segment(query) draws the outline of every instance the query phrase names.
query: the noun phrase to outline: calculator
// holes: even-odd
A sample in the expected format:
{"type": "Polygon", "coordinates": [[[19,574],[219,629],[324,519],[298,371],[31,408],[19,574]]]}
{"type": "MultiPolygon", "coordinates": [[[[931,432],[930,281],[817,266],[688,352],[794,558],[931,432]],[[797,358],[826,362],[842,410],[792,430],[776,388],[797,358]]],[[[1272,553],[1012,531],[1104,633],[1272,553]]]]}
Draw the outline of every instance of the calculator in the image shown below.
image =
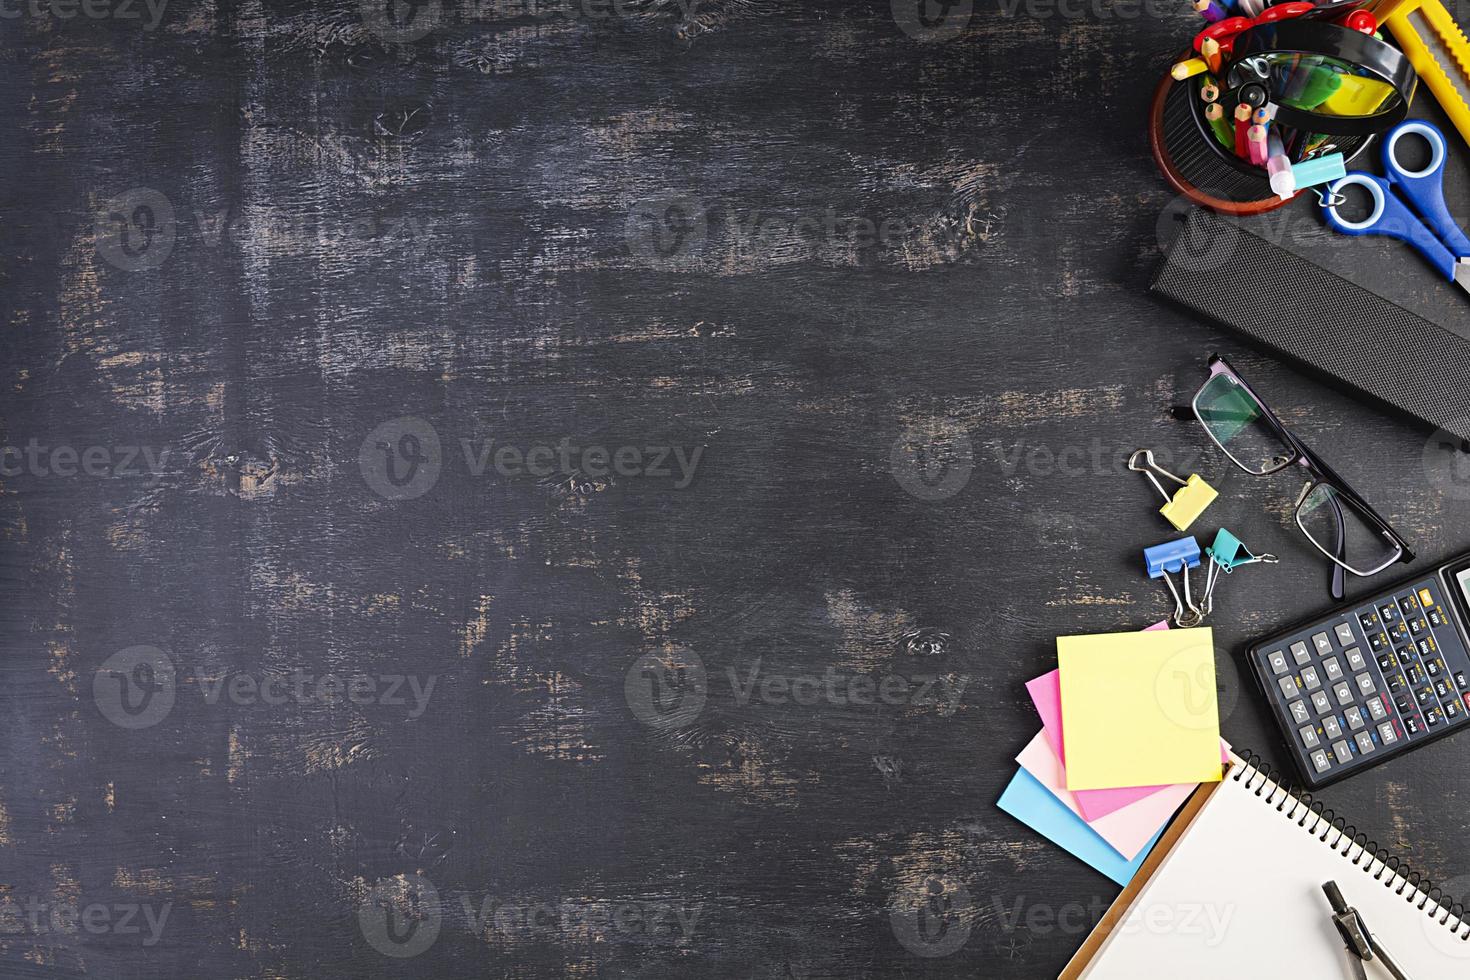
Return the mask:
{"type": "Polygon", "coordinates": [[[1407,578],[1376,595],[1349,603],[1248,647],[1246,654],[1308,789],[1321,787],[1470,725],[1470,630],[1470,553],[1439,566],[1433,573],[1407,578]]]}

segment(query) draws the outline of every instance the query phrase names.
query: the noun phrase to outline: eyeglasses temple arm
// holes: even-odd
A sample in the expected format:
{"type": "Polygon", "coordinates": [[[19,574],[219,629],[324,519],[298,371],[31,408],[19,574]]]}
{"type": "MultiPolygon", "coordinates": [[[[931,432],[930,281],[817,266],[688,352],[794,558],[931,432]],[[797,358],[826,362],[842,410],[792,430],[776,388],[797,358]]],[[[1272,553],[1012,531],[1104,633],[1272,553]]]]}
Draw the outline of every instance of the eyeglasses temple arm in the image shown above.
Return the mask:
{"type": "Polygon", "coordinates": [[[1336,525],[1336,535],[1335,556],[1339,561],[1331,563],[1331,575],[1329,587],[1331,599],[1340,602],[1345,598],[1345,575],[1343,565],[1338,563],[1346,560],[1345,538],[1346,534],[1345,520],[1336,497],[1330,498],[1336,525]]]}

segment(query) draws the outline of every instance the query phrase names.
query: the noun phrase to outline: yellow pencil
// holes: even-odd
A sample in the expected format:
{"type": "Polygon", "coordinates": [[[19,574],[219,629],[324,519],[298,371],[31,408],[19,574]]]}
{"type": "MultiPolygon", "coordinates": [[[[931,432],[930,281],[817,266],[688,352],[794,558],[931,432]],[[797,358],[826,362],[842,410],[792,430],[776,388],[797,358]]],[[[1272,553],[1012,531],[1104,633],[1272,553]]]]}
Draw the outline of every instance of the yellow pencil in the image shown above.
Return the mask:
{"type": "Polygon", "coordinates": [[[1175,80],[1181,81],[1198,74],[1202,73],[1208,69],[1206,61],[1201,58],[1190,58],[1172,65],[1171,74],[1175,80]]]}

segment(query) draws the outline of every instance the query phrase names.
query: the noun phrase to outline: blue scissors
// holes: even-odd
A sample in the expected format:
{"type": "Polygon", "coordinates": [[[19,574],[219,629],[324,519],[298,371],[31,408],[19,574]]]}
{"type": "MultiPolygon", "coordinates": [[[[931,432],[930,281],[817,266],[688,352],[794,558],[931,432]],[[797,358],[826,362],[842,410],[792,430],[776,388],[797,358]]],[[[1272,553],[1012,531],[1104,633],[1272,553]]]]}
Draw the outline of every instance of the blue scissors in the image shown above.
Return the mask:
{"type": "Polygon", "coordinates": [[[1345,235],[1382,235],[1408,242],[1430,261],[1443,276],[1470,292],[1470,240],[1449,214],[1442,191],[1446,146],[1444,134],[1430,122],[1410,119],[1393,128],[1384,139],[1382,156],[1387,179],[1361,171],[1350,172],[1329,185],[1323,207],[1328,224],[1345,235]],[[1373,213],[1361,221],[1347,221],[1336,210],[1343,201],[1338,192],[1348,186],[1362,186],[1374,197],[1373,213]],[[1431,146],[1431,159],[1424,169],[1412,172],[1399,163],[1395,151],[1402,136],[1421,135],[1431,146]]]}

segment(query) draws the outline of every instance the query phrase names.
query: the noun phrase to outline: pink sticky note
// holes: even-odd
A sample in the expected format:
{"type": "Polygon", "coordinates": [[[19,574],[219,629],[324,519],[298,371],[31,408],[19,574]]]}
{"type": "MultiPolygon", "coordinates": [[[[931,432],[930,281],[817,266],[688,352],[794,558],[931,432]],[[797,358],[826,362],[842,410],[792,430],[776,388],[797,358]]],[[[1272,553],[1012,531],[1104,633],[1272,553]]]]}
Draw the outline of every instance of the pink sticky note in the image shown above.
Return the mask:
{"type": "MultiPolygon", "coordinates": [[[[1157,792],[1137,800],[1099,818],[1087,821],[1088,826],[1125,859],[1131,861],[1142,851],[1198,784],[1176,784],[1159,788],[1157,792]]],[[[1076,794],[1065,789],[1066,780],[1064,767],[1042,731],[1016,757],[1017,762],[1030,773],[1050,792],[1073,812],[1084,819],[1076,799],[1076,794]]]]}
{"type": "MultiPolygon", "coordinates": [[[[1065,753],[1062,720],[1059,671],[1053,671],[1027,682],[1026,686],[1043,725],[1043,732],[1048,743],[1060,761],[1065,765],[1065,753]]],[[[1074,792],[1080,815],[1087,821],[1092,821],[1169,787],[1157,785],[1109,789],[1078,790],[1074,792]]],[[[1145,631],[1168,629],[1170,624],[1165,620],[1148,627],[1145,631]]],[[[1228,745],[1222,740],[1222,762],[1229,762],[1228,745]]],[[[1193,784],[1173,784],[1188,786],[1193,784]]]]}

